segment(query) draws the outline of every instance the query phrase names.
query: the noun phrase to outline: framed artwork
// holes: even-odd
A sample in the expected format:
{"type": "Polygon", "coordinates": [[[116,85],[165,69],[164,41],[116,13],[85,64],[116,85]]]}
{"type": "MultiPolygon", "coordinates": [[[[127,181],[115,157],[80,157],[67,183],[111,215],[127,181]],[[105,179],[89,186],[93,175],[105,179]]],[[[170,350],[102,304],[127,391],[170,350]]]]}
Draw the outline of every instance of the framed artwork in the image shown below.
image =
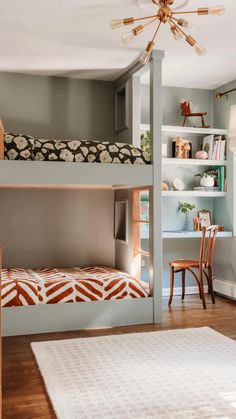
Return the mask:
{"type": "Polygon", "coordinates": [[[211,212],[208,210],[202,210],[198,211],[198,216],[200,219],[201,224],[201,228],[204,227],[208,228],[209,227],[211,226],[211,212]]]}

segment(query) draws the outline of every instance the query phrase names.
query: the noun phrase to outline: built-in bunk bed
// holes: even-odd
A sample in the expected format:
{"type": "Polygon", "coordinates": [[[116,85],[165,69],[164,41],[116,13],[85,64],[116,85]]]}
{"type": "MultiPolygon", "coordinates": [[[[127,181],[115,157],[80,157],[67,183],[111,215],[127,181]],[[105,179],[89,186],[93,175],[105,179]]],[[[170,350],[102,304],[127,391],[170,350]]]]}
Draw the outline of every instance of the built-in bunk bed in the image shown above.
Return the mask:
{"type": "MultiPolygon", "coordinates": [[[[5,132],[1,125],[0,148],[0,188],[36,188],[105,189],[118,190],[118,194],[123,190],[137,190],[148,187],[151,195],[150,224],[150,253],[151,263],[149,284],[144,283],[140,278],[116,269],[100,266],[92,266],[58,269],[58,267],[38,269],[9,268],[4,266],[4,242],[3,246],[3,265],[1,277],[1,289],[3,313],[3,334],[8,335],[69,330],[75,329],[137,324],[161,321],[161,276],[162,268],[161,225],[161,192],[159,187],[161,176],[161,166],[158,162],[160,153],[161,117],[161,67],[162,53],[154,52],[148,70],[151,75],[151,122],[153,141],[151,157],[139,148],[122,142],[70,140],[40,139],[27,135],[5,132]]],[[[136,79],[145,70],[136,65],[117,81],[118,86],[130,79],[134,88],[136,79]]]]}

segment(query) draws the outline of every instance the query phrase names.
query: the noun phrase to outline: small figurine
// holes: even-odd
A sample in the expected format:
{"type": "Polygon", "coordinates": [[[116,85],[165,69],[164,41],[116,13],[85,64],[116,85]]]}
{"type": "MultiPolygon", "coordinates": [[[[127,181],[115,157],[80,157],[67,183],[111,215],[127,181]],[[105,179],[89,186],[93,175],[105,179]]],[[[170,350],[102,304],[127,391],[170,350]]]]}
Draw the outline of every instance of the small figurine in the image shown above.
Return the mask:
{"type": "Polygon", "coordinates": [[[177,158],[182,158],[182,148],[184,144],[184,143],[181,137],[177,137],[176,141],[176,145],[175,156],[177,158]]]}
{"type": "Polygon", "coordinates": [[[183,147],[183,158],[185,159],[189,159],[189,156],[191,148],[189,143],[185,143],[183,147]]]}
{"type": "Polygon", "coordinates": [[[206,160],[208,159],[208,153],[206,151],[200,150],[201,151],[197,151],[195,155],[196,160],[197,159],[206,160]]]}

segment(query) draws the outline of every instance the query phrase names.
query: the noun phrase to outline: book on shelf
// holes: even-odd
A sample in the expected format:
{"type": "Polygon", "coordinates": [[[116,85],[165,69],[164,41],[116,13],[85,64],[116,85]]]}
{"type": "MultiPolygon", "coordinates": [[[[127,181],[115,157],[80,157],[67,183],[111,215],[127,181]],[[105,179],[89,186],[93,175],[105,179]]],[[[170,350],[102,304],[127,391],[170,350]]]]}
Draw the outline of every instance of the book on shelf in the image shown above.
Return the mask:
{"type": "Polygon", "coordinates": [[[207,152],[208,156],[208,159],[213,160],[225,160],[226,156],[226,140],[225,136],[219,135],[208,135],[203,138],[202,149],[202,150],[207,152]]]}

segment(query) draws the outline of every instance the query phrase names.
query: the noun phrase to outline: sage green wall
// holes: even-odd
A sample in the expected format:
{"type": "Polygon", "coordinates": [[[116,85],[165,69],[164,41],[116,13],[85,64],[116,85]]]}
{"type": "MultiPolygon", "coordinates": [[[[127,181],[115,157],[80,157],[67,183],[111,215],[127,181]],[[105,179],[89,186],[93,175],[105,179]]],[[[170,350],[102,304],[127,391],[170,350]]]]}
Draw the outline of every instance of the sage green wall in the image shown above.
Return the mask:
{"type": "MultiPolygon", "coordinates": [[[[215,253],[215,275],[219,278],[225,279],[231,281],[236,282],[236,237],[231,238],[218,240],[215,253]]],[[[215,99],[215,92],[222,92],[230,90],[236,87],[236,80],[231,82],[218,88],[214,93],[214,123],[215,127],[220,128],[224,128],[228,129],[230,113],[230,106],[236,103],[236,92],[229,94],[228,98],[224,97],[220,99],[215,99]]],[[[236,208],[234,208],[234,217],[236,217],[236,208]]]]}
{"type": "Polygon", "coordinates": [[[106,139],[112,140],[116,138],[113,128],[114,123],[113,88],[113,83],[109,82],[71,79],[60,77],[53,77],[28,75],[8,73],[0,73],[0,116],[3,120],[6,130],[21,133],[27,133],[37,137],[43,137],[95,139],[95,140],[106,139]]]}
{"type": "Polygon", "coordinates": [[[98,191],[55,190],[17,190],[0,190],[0,204],[1,208],[0,225],[0,241],[3,246],[4,258],[3,256],[4,267],[18,267],[27,268],[83,266],[96,264],[114,267],[115,261],[115,243],[113,235],[114,191],[98,191]]]}
{"type": "MultiPolygon", "coordinates": [[[[213,124],[213,92],[210,90],[189,88],[167,87],[163,87],[163,125],[181,125],[183,120],[181,116],[180,105],[179,103],[180,99],[186,99],[193,103],[194,108],[194,112],[208,112],[208,115],[206,117],[206,122],[209,126],[213,124]]],[[[142,123],[149,123],[149,86],[145,85],[142,85],[142,90],[141,119],[142,123]]],[[[195,124],[199,126],[199,118],[193,118],[190,122],[190,126],[195,124]]]]}

